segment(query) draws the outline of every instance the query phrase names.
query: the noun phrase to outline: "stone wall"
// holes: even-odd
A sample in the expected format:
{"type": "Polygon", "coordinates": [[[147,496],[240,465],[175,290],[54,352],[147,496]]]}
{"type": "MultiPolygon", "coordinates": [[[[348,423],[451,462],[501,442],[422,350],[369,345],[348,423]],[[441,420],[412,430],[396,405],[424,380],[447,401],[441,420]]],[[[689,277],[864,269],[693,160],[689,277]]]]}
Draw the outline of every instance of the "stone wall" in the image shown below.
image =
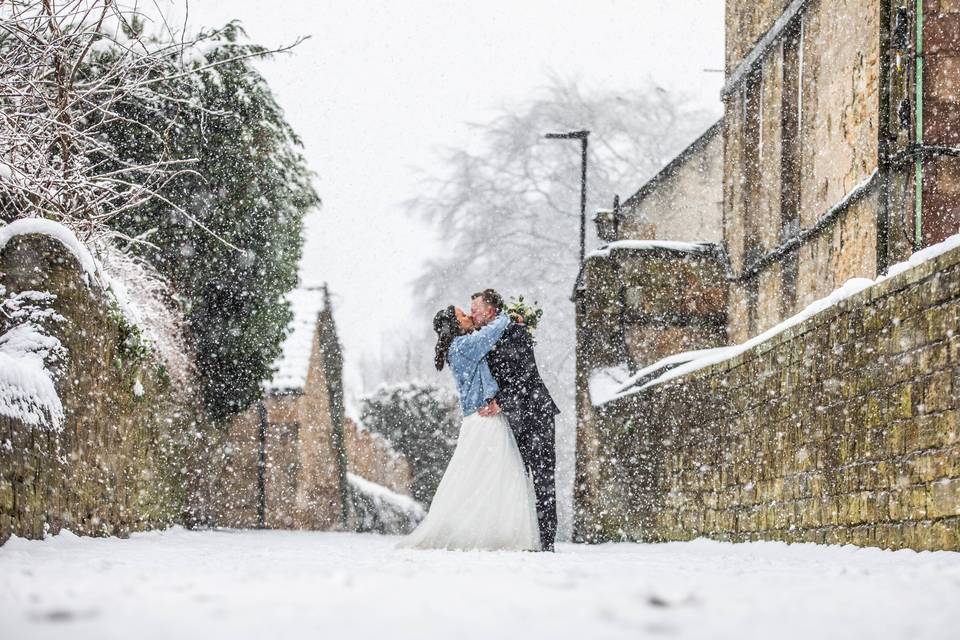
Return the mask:
{"type": "Polygon", "coordinates": [[[854,544],[889,548],[960,549],[960,249],[955,249],[867,289],[731,359],[580,414],[575,537],[580,540],[681,540],[701,536],[738,541],[762,539],[854,544]]]}
{"type": "MultiPolygon", "coordinates": [[[[65,351],[54,383],[65,414],[61,429],[46,423],[28,424],[8,414],[0,416],[0,543],[12,534],[35,539],[66,526],[76,534],[125,536],[129,531],[204,521],[209,488],[204,475],[204,449],[198,446],[197,433],[212,433],[203,428],[203,414],[189,389],[172,387],[166,370],[141,339],[138,329],[126,321],[113,300],[61,242],[44,234],[14,236],[0,251],[0,299],[38,291],[46,301],[40,315],[63,320],[43,323],[45,332],[60,341],[65,351]]],[[[7,314],[0,314],[0,336],[16,326],[7,314]]]]}

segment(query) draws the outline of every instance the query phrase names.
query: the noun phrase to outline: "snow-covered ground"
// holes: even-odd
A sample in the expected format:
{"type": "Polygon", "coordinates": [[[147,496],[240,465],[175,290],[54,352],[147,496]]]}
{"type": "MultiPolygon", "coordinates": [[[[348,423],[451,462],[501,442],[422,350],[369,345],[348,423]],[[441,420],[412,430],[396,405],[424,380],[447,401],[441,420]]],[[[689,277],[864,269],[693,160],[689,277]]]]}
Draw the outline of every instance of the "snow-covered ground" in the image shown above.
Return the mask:
{"type": "Polygon", "coordinates": [[[42,542],[13,539],[0,548],[0,639],[85,638],[335,638],[579,639],[663,637],[672,638],[898,638],[958,638],[960,625],[960,553],[887,552],[871,549],[761,543],[735,545],[706,541],[657,545],[613,544],[598,546],[561,545],[557,554],[396,551],[395,538],[357,534],[267,531],[172,531],[134,535],[130,540],[77,538],[68,533],[42,542]]]}

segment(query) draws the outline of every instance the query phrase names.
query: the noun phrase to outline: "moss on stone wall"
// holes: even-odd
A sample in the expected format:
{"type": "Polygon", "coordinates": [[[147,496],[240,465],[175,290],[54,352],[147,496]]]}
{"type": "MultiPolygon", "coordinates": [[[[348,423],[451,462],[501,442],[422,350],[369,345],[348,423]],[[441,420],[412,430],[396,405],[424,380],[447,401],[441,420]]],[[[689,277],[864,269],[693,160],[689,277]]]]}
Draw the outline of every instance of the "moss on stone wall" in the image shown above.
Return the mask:
{"type": "MultiPolygon", "coordinates": [[[[125,536],[129,531],[203,520],[205,450],[198,442],[216,432],[203,428],[204,416],[190,389],[173,389],[163,367],[133,325],[126,321],[111,297],[82,272],[75,258],[56,240],[39,234],[13,238],[0,253],[0,282],[9,296],[26,290],[53,293],[51,307],[65,319],[48,329],[64,346],[67,356],[55,384],[66,414],[62,430],[28,424],[0,415],[0,542],[13,534],[34,539],[66,527],[77,534],[125,536]]],[[[0,334],[8,330],[10,321],[0,316],[0,334]]]]}
{"type": "Polygon", "coordinates": [[[575,536],[581,540],[681,540],[701,536],[740,541],[761,539],[839,543],[896,548],[960,550],[960,250],[954,250],[864,291],[732,359],[596,409],[582,397],[578,442],[575,536]]]}

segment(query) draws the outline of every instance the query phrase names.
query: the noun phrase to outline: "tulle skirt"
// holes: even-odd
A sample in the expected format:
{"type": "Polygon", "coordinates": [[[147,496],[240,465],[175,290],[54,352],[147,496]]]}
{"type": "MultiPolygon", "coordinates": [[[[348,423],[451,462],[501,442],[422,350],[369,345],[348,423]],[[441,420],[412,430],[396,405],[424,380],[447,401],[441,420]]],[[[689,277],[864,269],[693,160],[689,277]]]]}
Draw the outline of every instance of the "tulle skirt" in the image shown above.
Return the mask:
{"type": "Polygon", "coordinates": [[[397,545],[402,548],[468,550],[540,550],[540,542],[533,485],[523,463],[513,434],[506,419],[500,414],[490,417],[473,414],[464,419],[455,451],[437,489],[427,516],[419,527],[397,545]]]}

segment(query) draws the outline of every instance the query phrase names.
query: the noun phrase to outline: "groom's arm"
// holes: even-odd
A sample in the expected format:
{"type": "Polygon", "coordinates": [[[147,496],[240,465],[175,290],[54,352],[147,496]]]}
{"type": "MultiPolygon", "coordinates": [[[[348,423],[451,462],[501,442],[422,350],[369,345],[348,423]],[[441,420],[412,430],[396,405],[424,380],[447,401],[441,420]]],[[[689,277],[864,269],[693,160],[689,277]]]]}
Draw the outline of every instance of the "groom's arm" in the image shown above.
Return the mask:
{"type": "Polygon", "coordinates": [[[511,341],[507,348],[511,364],[509,375],[510,380],[509,384],[502,385],[495,399],[500,408],[509,414],[517,410],[521,399],[519,395],[524,392],[528,393],[537,374],[536,362],[533,351],[533,341],[527,330],[523,328],[506,336],[511,341]]]}

